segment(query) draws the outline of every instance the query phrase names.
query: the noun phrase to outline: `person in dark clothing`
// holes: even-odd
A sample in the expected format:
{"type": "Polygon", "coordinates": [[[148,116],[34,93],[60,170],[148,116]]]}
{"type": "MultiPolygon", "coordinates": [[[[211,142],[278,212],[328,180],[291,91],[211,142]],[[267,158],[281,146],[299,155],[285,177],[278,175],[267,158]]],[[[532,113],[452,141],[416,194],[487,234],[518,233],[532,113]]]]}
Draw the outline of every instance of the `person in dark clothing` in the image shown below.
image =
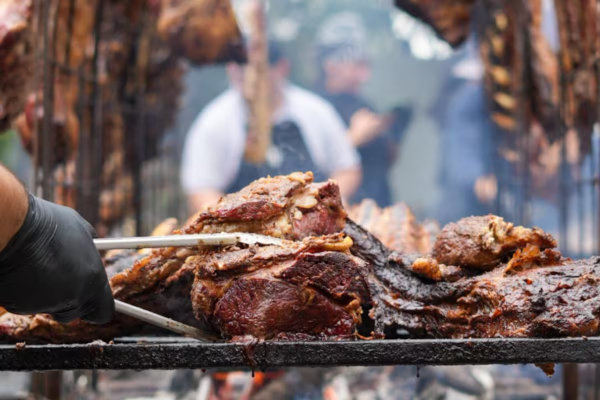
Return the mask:
{"type": "Polygon", "coordinates": [[[436,118],[440,125],[441,137],[439,179],[441,193],[436,218],[441,225],[472,215],[484,215],[494,211],[494,201],[496,197],[496,177],[492,174],[497,138],[497,133],[489,116],[482,79],[483,68],[477,53],[476,42],[472,36],[452,68],[435,110],[436,118]]]}
{"type": "Polygon", "coordinates": [[[318,35],[318,60],[321,71],[317,89],[317,92],[334,106],[346,124],[348,137],[360,153],[363,169],[363,181],[351,201],[356,202],[366,198],[372,198],[381,206],[389,206],[392,201],[387,177],[389,169],[395,158],[397,145],[410,117],[410,109],[397,109],[389,115],[378,115],[373,108],[360,94],[360,90],[370,77],[370,68],[365,50],[366,34],[359,15],[349,12],[343,12],[332,17],[324,23],[318,35]],[[392,126],[396,135],[392,134],[392,126]]]}

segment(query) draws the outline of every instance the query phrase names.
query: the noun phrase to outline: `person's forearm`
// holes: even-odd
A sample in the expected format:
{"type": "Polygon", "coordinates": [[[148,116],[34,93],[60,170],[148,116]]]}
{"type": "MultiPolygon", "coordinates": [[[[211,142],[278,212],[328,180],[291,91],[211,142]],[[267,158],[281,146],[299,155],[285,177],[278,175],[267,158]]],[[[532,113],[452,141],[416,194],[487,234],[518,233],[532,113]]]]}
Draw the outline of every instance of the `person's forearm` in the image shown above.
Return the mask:
{"type": "Polygon", "coordinates": [[[217,203],[223,195],[223,193],[217,190],[203,190],[203,191],[191,194],[188,197],[188,204],[191,212],[195,213],[199,211],[204,211],[208,207],[213,205],[217,203]]]}
{"type": "Polygon", "coordinates": [[[362,172],[360,168],[350,169],[339,171],[331,175],[331,179],[335,180],[338,184],[342,198],[347,201],[352,197],[360,185],[362,177],[362,172]]]}
{"type": "Polygon", "coordinates": [[[348,129],[347,134],[348,138],[353,146],[356,148],[362,147],[361,146],[366,143],[365,142],[367,139],[362,135],[354,130],[350,129],[348,129]]]}
{"type": "Polygon", "coordinates": [[[0,251],[2,251],[21,227],[26,216],[29,205],[27,192],[23,186],[18,180],[10,171],[0,164],[0,251]]]}

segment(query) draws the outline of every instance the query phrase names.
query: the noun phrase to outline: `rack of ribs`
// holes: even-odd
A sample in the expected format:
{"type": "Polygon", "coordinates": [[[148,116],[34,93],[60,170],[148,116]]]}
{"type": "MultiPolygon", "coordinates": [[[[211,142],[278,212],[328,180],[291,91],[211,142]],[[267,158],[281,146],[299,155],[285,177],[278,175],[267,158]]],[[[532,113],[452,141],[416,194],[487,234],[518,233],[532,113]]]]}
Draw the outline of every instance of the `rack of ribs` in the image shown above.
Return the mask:
{"type": "MultiPolygon", "coordinates": [[[[600,311],[600,264],[597,258],[574,261],[563,258],[556,248],[556,241],[540,229],[515,226],[494,215],[467,218],[446,226],[440,231],[431,252],[426,254],[396,252],[389,249],[372,234],[346,216],[335,182],[313,183],[311,173],[295,173],[288,176],[260,179],[239,192],[226,196],[175,233],[211,233],[240,231],[273,235],[285,239],[282,246],[241,245],[213,247],[164,248],[142,253],[118,252],[111,254],[115,274],[110,281],[115,298],[207,330],[226,340],[253,338],[271,340],[342,340],[358,338],[395,338],[401,329],[415,337],[453,338],[482,337],[552,337],[597,334],[600,311]],[[116,264],[132,266],[119,272],[116,264]]],[[[0,316],[0,334],[6,341],[49,342],[84,342],[140,332],[143,324],[118,315],[112,323],[97,327],[78,321],[62,326],[47,316],[19,316],[6,313],[0,316]]]]}
{"type": "Polygon", "coordinates": [[[350,219],[372,234],[378,239],[389,249],[401,253],[413,253],[426,254],[431,252],[434,241],[440,227],[433,221],[427,221],[421,224],[417,220],[408,206],[404,203],[398,203],[382,209],[372,199],[365,199],[361,203],[351,206],[347,212],[350,219]]]}
{"type": "MultiPolygon", "coordinates": [[[[491,108],[491,116],[495,124],[507,131],[526,129],[535,121],[543,127],[547,138],[551,141],[559,137],[560,127],[558,115],[560,87],[559,83],[558,56],[552,49],[542,30],[542,0],[523,0],[507,2],[500,0],[484,0],[477,2],[470,0],[453,1],[443,0],[395,0],[397,7],[430,25],[439,37],[455,47],[463,43],[474,27],[484,67],[486,90],[491,108]],[[525,126],[518,126],[520,121],[525,126]]],[[[585,1],[567,6],[568,1],[562,1],[563,5],[558,7],[560,30],[578,43],[568,43],[563,40],[561,46],[567,45],[568,52],[577,53],[593,42],[596,22],[591,20],[598,14],[593,10],[593,2],[585,1]],[[589,34],[579,35],[580,26],[585,26],[589,34]],[[583,21],[584,14],[588,19],[583,21]],[[568,22],[560,24],[561,20],[568,22]]],[[[580,74],[580,110],[588,113],[579,115],[588,126],[593,109],[590,102],[583,104],[583,98],[591,99],[595,82],[589,72],[580,74]]]]}

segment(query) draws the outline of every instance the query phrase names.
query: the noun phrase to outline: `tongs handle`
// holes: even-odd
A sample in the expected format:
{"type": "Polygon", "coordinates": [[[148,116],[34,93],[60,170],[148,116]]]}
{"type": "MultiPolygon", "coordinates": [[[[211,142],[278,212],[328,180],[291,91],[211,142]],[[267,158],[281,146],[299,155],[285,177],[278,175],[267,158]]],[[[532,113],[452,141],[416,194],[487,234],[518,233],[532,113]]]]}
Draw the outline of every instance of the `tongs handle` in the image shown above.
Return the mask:
{"type": "Polygon", "coordinates": [[[115,299],[115,310],[120,313],[137,319],[173,332],[207,342],[213,342],[217,339],[202,330],[170,319],[115,299]]]}
{"type": "Polygon", "coordinates": [[[283,241],[279,238],[249,233],[219,233],[215,234],[201,234],[179,235],[139,237],[121,238],[112,238],[94,239],[97,250],[126,249],[158,248],[167,247],[210,246],[231,245],[239,243],[251,244],[282,245],[283,241]]]}

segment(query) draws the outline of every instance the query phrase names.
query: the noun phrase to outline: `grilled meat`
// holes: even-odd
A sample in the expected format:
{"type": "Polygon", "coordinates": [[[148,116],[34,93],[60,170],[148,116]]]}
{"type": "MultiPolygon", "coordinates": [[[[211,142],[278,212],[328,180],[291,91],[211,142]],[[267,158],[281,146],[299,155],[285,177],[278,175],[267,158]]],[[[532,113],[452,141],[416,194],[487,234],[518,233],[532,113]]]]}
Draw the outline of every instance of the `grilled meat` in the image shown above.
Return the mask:
{"type": "Polygon", "coordinates": [[[446,282],[427,284],[415,280],[398,268],[387,266],[376,275],[382,280],[376,295],[379,307],[375,309],[374,316],[378,329],[389,332],[397,328],[406,329],[415,336],[425,336],[443,338],[491,337],[552,337],[597,335],[600,309],[598,283],[600,276],[600,264],[597,258],[575,261],[563,260],[555,250],[540,251],[533,246],[515,254],[510,263],[478,276],[462,279],[451,284],[446,282]],[[521,265],[520,269],[511,268],[511,263],[521,265]]]}
{"type": "Polygon", "coordinates": [[[250,36],[248,42],[248,65],[243,69],[242,91],[248,110],[248,134],[243,158],[249,163],[260,164],[265,162],[268,150],[271,145],[272,139],[271,106],[277,99],[270,98],[275,92],[270,90],[268,57],[269,53],[266,22],[266,12],[264,4],[260,1],[253,0],[248,5],[247,17],[250,36]]]}
{"type": "Polygon", "coordinates": [[[396,6],[406,12],[432,26],[437,35],[454,47],[458,46],[463,43],[470,31],[471,12],[476,0],[404,0],[395,0],[396,6]]]}
{"type": "Polygon", "coordinates": [[[177,55],[186,58],[195,63],[202,65],[210,63],[234,61],[239,62],[245,61],[245,49],[241,33],[238,27],[233,9],[229,0],[162,0],[160,13],[157,26],[158,32],[162,39],[169,43],[173,52],[177,55]]]}
{"type": "Polygon", "coordinates": [[[525,41],[524,30],[520,29],[520,15],[524,10],[520,10],[521,2],[506,3],[498,0],[486,0],[482,2],[481,21],[478,26],[481,59],[484,65],[484,80],[490,101],[491,115],[493,122],[506,131],[513,131],[517,129],[518,112],[522,112],[517,99],[522,98],[522,94],[524,71],[526,67],[525,62],[524,45],[525,41]]]}
{"type": "Polygon", "coordinates": [[[531,22],[527,31],[530,51],[531,64],[528,68],[531,76],[531,116],[540,123],[543,128],[547,138],[551,141],[557,140],[561,128],[559,122],[559,94],[560,90],[559,77],[559,63],[558,56],[551,47],[542,30],[542,0],[531,0],[524,3],[531,16],[531,22]]]}
{"type": "MultiPolygon", "coordinates": [[[[80,122],[76,114],[76,109],[79,93],[79,86],[78,77],[74,74],[64,74],[62,69],[45,79],[54,79],[52,110],[44,110],[43,104],[42,85],[38,83],[39,87],[33,87],[33,74],[27,77],[29,92],[25,91],[27,98],[27,102],[16,122],[21,138],[26,149],[32,154],[35,131],[35,127],[43,127],[44,112],[52,112],[51,127],[55,145],[52,163],[61,163],[74,159],[78,146],[80,130],[80,122]]],[[[47,32],[33,30],[31,20],[25,25],[23,34],[31,40],[39,44],[41,52],[44,33],[48,38],[48,57],[70,70],[74,71],[82,67],[86,59],[86,51],[92,43],[92,33],[94,25],[95,1],[77,0],[73,2],[56,0],[49,6],[51,10],[56,7],[56,24],[54,28],[51,24],[47,32]]],[[[34,65],[42,77],[42,62],[34,65]]],[[[38,162],[42,161],[40,156],[38,162]]]]}
{"type": "Polygon", "coordinates": [[[2,73],[0,77],[0,133],[8,129],[16,117],[21,113],[27,97],[27,84],[33,70],[32,43],[28,30],[32,13],[32,0],[0,0],[0,69],[2,73]]]}
{"type": "MultiPolygon", "coordinates": [[[[226,338],[235,340],[247,336],[263,339],[286,340],[334,340],[358,337],[396,337],[398,329],[406,330],[414,337],[460,338],[469,337],[548,337],[597,334],[598,329],[600,263],[598,259],[571,261],[562,257],[555,247],[554,239],[540,230],[515,227],[496,216],[470,217],[446,226],[440,233],[431,255],[393,253],[368,231],[345,217],[336,184],[330,183],[314,184],[311,174],[296,173],[288,176],[260,179],[239,192],[228,196],[176,233],[209,233],[240,230],[273,235],[287,239],[282,246],[250,246],[240,245],[211,248],[173,248],[155,249],[145,255],[132,252],[115,252],[111,256],[115,266],[133,262],[133,266],[113,276],[110,281],[116,298],[187,323],[212,330],[226,338]]],[[[79,321],[64,326],[45,316],[16,316],[8,313],[0,316],[0,335],[10,341],[70,342],[104,339],[139,331],[143,325],[122,315],[106,326],[98,327],[79,321]]]]}
{"type": "Polygon", "coordinates": [[[488,269],[496,267],[519,248],[524,248],[528,243],[542,249],[555,248],[557,243],[551,236],[538,228],[530,229],[514,225],[506,222],[500,217],[489,215],[480,217],[470,217],[462,219],[456,223],[451,223],[445,226],[438,235],[433,252],[433,256],[439,263],[452,266],[470,267],[481,269],[488,269]]]}
{"type": "Polygon", "coordinates": [[[239,192],[225,196],[218,204],[200,215],[190,229],[201,233],[226,232],[242,232],[259,233],[287,239],[301,239],[308,236],[326,235],[339,232],[344,228],[346,213],[343,208],[338,186],[332,181],[314,184],[312,173],[301,173],[297,172],[284,177],[264,178],[257,180],[239,192]]]}
{"type": "MultiPolygon", "coordinates": [[[[550,248],[542,251],[537,245],[552,247],[556,244],[551,237],[538,231],[517,227],[518,235],[508,232],[509,242],[514,252],[508,264],[497,263],[495,269],[482,273],[477,269],[488,266],[488,257],[479,258],[483,264],[473,268],[460,268],[438,264],[436,259],[409,257],[391,253],[366,232],[360,232],[360,227],[351,224],[345,231],[354,239],[353,253],[359,254],[369,253],[373,271],[368,277],[373,304],[370,315],[374,322],[374,333],[394,338],[398,329],[406,330],[414,337],[460,338],[475,337],[551,337],[593,335],[598,333],[600,307],[597,281],[600,277],[600,261],[596,258],[574,261],[562,258],[559,252],[550,248]],[[430,262],[429,266],[419,264],[430,262]]],[[[456,223],[449,231],[462,231],[466,237],[470,235],[468,247],[480,241],[481,236],[470,218],[456,223]],[[456,228],[464,223],[465,230],[456,228]]],[[[446,233],[444,228],[437,239],[444,242],[446,233]]],[[[500,230],[506,232],[506,223],[500,223],[500,230]]],[[[478,217],[490,221],[499,220],[489,217],[478,217]]],[[[480,253],[480,248],[471,254],[480,253]]],[[[491,243],[499,244],[495,238],[491,243]]]]}
{"type": "MultiPolygon", "coordinates": [[[[472,0],[450,1],[396,0],[396,6],[430,25],[440,37],[453,46],[462,44],[475,26],[478,35],[481,57],[484,64],[485,84],[491,108],[492,120],[505,131],[514,131],[518,129],[527,129],[534,120],[542,126],[551,142],[559,136],[558,110],[559,106],[558,58],[542,33],[542,0],[524,0],[509,2],[498,0],[483,0],[478,3],[472,0]],[[526,121],[524,127],[517,127],[518,120],[526,121]]],[[[585,34],[587,38],[594,37],[596,22],[577,20],[573,25],[565,27],[562,32],[576,32],[581,27],[594,26],[585,34]]],[[[594,19],[596,14],[591,8],[593,2],[587,1],[585,6],[579,3],[568,6],[580,13],[594,19]]],[[[594,84],[589,77],[581,76],[581,90],[591,92],[594,84]],[[584,80],[592,86],[584,86],[584,80]]],[[[576,33],[571,39],[580,40],[576,33]]],[[[594,111],[588,107],[587,113],[594,111]]]]}
{"type": "Polygon", "coordinates": [[[370,300],[366,278],[367,268],[365,262],[349,254],[348,250],[352,244],[351,240],[338,233],[337,236],[308,238],[301,242],[291,242],[282,247],[275,246],[225,249],[189,257],[185,264],[193,266],[196,276],[192,293],[192,300],[197,316],[205,320],[227,337],[251,335],[255,337],[268,339],[298,335],[337,339],[354,337],[356,327],[361,321],[361,305],[370,300]]]}
{"type": "Polygon", "coordinates": [[[591,152],[591,137],[593,124],[597,119],[597,100],[598,83],[594,65],[600,49],[598,41],[598,17],[597,2],[590,0],[555,0],[555,7],[557,16],[560,44],[562,50],[560,59],[561,73],[565,77],[564,98],[565,105],[564,116],[565,122],[568,128],[576,128],[580,135],[580,143],[581,149],[584,154],[591,152]]]}
{"type": "MultiPolygon", "coordinates": [[[[321,236],[339,232],[344,228],[346,214],[342,206],[338,186],[332,182],[314,184],[312,173],[296,173],[288,176],[260,179],[237,193],[225,197],[216,205],[175,233],[212,233],[240,231],[267,234],[274,236],[293,239],[301,239],[308,236],[321,236]]],[[[152,250],[148,255],[135,261],[132,267],[113,276],[110,281],[115,298],[184,322],[206,328],[204,323],[195,319],[190,295],[197,265],[185,262],[190,257],[201,254],[203,250],[196,248],[165,248],[152,250]]],[[[0,322],[0,336],[19,340],[55,342],[60,341],[88,341],[96,339],[110,339],[116,335],[129,333],[140,329],[141,323],[118,315],[115,321],[99,330],[92,326],[80,321],[69,324],[69,335],[63,335],[65,327],[46,316],[26,317],[7,314],[0,322]]],[[[321,303],[327,305],[330,301],[324,298],[321,303]]],[[[309,290],[300,293],[313,293],[309,290]]]]}
{"type": "MultiPolygon", "coordinates": [[[[131,213],[133,190],[131,183],[132,172],[143,162],[157,156],[162,137],[175,121],[183,88],[182,83],[185,68],[181,58],[187,58],[199,64],[244,60],[245,55],[240,33],[229,1],[151,0],[114,1],[100,2],[96,0],[50,0],[42,4],[51,12],[47,31],[41,30],[43,11],[32,12],[31,0],[0,0],[0,109],[0,133],[12,124],[16,127],[27,150],[33,155],[37,136],[43,131],[51,134],[50,164],[57,169],[51,173],[61,182],[85,181],[98,186],[102,199],[76,195],[76,186],[59,188],[53,200],[72,207],[84,207],[74,201],[82,201],[89,210],[98,210],[94,223],[99,231],[107,232],[131,213]],[[102,159],[91,168],[80,171],[72,167],[80,150],[85,153],[101,154],[102,159]],[[36,76],[50,79],[53,84],[49,94],[40,80],[33,80],[36,76]],[[34,44],[47,55],[47,59],[34,58],[34,44]],[[52,106],[48,111],[44,105],[43,93],[52,96],[52,106]],[[44,126],[44,114],[51,114],[51,127],[44,126]],[[141,152],[137,132],[143,132],[144,148],[141,152]],[[46,63],[52,63],[50,78],[46,76],[46,63]],[[93,31],[100,29],[97,49],[93,31]],[[80,135],[86,135],[85,140],[80,140],[80,135]],[[94,147],[102,145],[101,152],[94,147]],[[47,41],[48,49],[42,48],[47,41]]],[[[42,156],[36,159],[41,164],[42,156]]]]}
{"type": "MultiPolygon", "coordinates": [[[[345,213],[342,207],[338,186],[331,182],[319,184],[312,184],[312,174],[295,173],[286,177],[264,178],[254,182],[239,192],[226,196],[215,206],[210,208],[177,233],[191,234],[197,233],[242,232],[258,233],[287,238],[301,238],[313,235],[325,235],[338,232],[343,228],[345,213]]],[[[195,253],[189,249],[165,248],[155,250],[147,257],[127,271],[114,277],[111,281],[114,295],[131,296],[153,288],[167,277],[178,271],[188,257],[195,253]]]]}
{"type": "Polygon", "coordinates": [[[348,214],[350,219],[371,233],[377,238],[389,249],[401,253],[413,253],[426,254],[431,252],[435,237],[439,228],[436,223],[432,222],[422,225],[417,222],[415,216],[407,205],[403,203],[399,203],[383,209],[379,208],[373,200],[367,199],[358,204],[353,206],[349,209],[348,214]]]}

